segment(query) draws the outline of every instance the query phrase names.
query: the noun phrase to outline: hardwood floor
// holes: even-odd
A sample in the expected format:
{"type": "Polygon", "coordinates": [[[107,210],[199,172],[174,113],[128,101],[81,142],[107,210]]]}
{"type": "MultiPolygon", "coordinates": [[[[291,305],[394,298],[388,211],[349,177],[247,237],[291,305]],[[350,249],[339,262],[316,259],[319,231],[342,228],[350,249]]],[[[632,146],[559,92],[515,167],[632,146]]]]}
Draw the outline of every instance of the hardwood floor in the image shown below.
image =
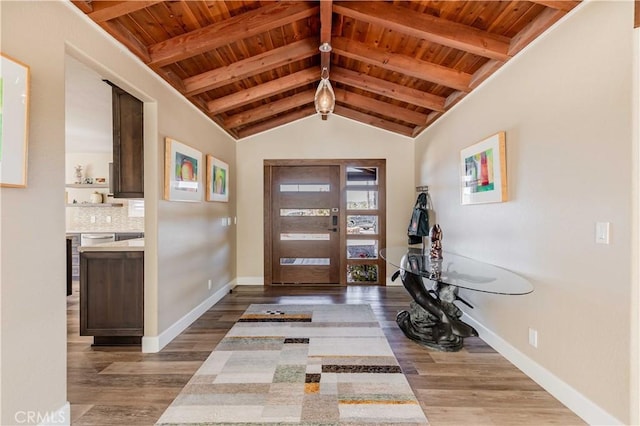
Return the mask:
{"type": "Polygon", "coordinates": [[[160,352],[155,354],[142,354],[139,348],[91,348],[92,337],[79,337],[79,305],[77,285],[72,296],[68,296],[68,399],[71,403],[72,425],[153,425],[205,359],[251,303],[369,303],[377,315],[389,342],[431,425],[578,425],[584,422],[479,338],[466,339],[464,349],[455,353],[443,353],[427,349],[407,339],[394,322],[396,314],[407,307],[410,299],[403,287],[284,287],[240,286],[227,295],[160,352]]]}

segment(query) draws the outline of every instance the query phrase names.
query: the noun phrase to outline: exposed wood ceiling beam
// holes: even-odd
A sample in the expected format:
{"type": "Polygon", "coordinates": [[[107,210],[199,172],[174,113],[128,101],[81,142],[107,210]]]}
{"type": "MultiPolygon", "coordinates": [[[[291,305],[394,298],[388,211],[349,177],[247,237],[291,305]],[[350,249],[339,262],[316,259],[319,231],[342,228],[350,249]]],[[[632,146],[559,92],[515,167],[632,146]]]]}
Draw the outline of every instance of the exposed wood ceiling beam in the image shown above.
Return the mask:
{"type": "Polygon", "coordinates": [[[516,54],[537,37],[566,14],[564,11],[547,8],[516,35],[512,38],[510,47],[508,52],[512,57],[516,54]]]}
{"type": "Polygon", "coordinates": [[[309,106],[288,114],[277,117],[271,120],[265,121],[242,129],[237,132],[239,138],[247,137],[294,121],[317,114],[314,106],[309,106]]]}
{"type": "Polygon", "coordinates": [[[407,8],[390,4],[385,2],[351,2],[347,3],[334,4],[334,11],[337,13],[416,37],[485,57],[505,61],[509,59],[508,51],[510,42],[509,38],[482,31],[472,27],[438,18],[424,13],[414,12],[407,13],[407,8]]]}
{"type": "Polygon", "coordinates": [[[394,133],[398,133],[410,137],[413,132],[413,128],[366,114],[349,108],[338,105],[335,106],[334,113],[341,116],[352,119],[356,121],[387,130],[394,133]]]}
{"type": "Polygon", "coordinates": [[[534,3],[544,5],[544,6],[566,12],[570,11],[572,9],[580,3],[580,1],[560,0],[528,0],[534,3]]]}
{"type": "Polygon", "coordinates": [[[318,53],[318,44],[317,39],[309,38],[277,48],[249,58],[233,63],[228,66],[220,68],[191,77],[184,80],[184,85],[187,97],[230,84],[259,73],[310,57],[318,53]]]}
{"type": "Polygon", "coordinates": [[[504,63],[500,61],[494,60],[490,60],[483,65],[474,73],[470,82],[470,88],[474,89],[480,85],[480,84],[501,67],[504,63]]]}
{"type": "Polygon", "coordinates": [[[375,112],[385,116],[416,125],[424,125],[427,119],[427,115],[416,111],[394,105],[352,92],[339,89],[335,89],[336,100],[341,103],[354,106],[358,108],[375,112]]]}
{"type": "MultiPolygon", "coordinates": [[[[332,12],[333,0],[320,0],[320,22],[321,26],[320,33],[320,44],[327,43],[332,46],[332,12]]],[[[330,52],[321,52],[321,72],[325,67],[329,72],[330,64],[330,52]]]]}
{"type": "Polygon", "coordinates": [[[260,8],[216,23],[189,33],[181,35],[153,45],[148,48],[151,59],[148,65],[160,67],[227,45],[236,41],[260,34],[289,23],[313,16],[317,16],[319,8],[306,2],[279,2],[268,4],[260,8]]]}
{"type": "Polygon", "coordinates": [[[114,1],[92,2],[93,5],[92,12],[88,14],[91,19],[98,23],[105,22],[127,14],[132,13],[163,1],[160,0],[149,0],[147,1],[114,1]]]}
{"type": "Polygon", "coordinates": [[[233,115],[224,120],[225,127],[234,128],[268,118],[303,105],[312,103],[315,91],[309,90],[266,104],[256,108],[233,115]]]}
{"type": "Polygon", "coordinates": [[[309,68],[293,74],[274,80],[268,82],[244,91],[237,92],[214,100],[207,103],[208,112],[212,114],[216,114],[260,100],[286,91],[300,87],[315,81],[318,79],[317,69],[309,68]]]}
{"type": "Polygon", "coordinates": [[[90,0],[72,0],[71,2],[77,7],[84,13],[86,14],[90,14],[93,10],[92,1],[90,0]]]}
{"type": "Polygon", "coordinates": [[[103,29],[112,35],[117,40],[129,49],[133,53],[137,56],[144,62],[149,62],[151,58],[146,47],[127,29],[119,22],[115,21],[106,21],[99,24],[103,29]]]}
{"type": "Polygon", "coordinates": [[[418,59],[403,55],[380,51],[365,44],[360,42],[341,37],[335,37],[333,40],[334,51],[339,55],[370,64],[380,68],[439,84],[469,93],[470,89],[469,85],[472,77],[470,74],[466,73],[418,59]]]}
{"type": "Polygon", "coordinates": [[[332,79],[338,82],[364,90],[373,93],[433,110],[444,111],[444,105],[445,99],[425,92],[400,85],[342,68],[334,68],[332,75],[332,79]]]}

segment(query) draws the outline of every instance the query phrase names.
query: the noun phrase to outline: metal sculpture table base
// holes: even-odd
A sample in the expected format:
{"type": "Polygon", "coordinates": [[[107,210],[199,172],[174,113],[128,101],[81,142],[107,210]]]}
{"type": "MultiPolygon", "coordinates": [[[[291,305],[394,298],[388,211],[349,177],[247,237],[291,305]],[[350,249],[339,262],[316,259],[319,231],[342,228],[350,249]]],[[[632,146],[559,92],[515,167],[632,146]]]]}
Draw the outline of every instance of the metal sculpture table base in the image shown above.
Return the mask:
{"type": "Polygon", "coordinates": [[[454,303],[458,298],[458,287],[452,286],[438,282],[434,290],[429,291],[425,287],[421,276],[405,272],[400,270],[400,276],[404,286],[413,298],[409,310],[399,312],[396,318],[397,324],[407,337],[427,347],[438,350],[451,352],[460,350],[463,345],[464,337],[478,336],[477,330],[460,320],[462,312],[454,303]]]}

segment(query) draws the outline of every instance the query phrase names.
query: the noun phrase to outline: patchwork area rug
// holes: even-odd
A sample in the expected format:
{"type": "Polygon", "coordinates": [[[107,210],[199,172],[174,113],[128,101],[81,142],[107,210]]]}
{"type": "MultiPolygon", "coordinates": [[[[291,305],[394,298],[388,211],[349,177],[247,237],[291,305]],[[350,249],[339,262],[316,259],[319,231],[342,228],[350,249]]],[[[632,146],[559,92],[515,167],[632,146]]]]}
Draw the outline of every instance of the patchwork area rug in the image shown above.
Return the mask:
{"type": "Polygon", "coordinates": [[[427,419],[406,380],[370,306],[366,305],[261,305],[250,306],[159,419],[157,425],[202,425],[206,424],[227,425],[354,425],[365,424],[388,425],[427,425],[427,419]]]}

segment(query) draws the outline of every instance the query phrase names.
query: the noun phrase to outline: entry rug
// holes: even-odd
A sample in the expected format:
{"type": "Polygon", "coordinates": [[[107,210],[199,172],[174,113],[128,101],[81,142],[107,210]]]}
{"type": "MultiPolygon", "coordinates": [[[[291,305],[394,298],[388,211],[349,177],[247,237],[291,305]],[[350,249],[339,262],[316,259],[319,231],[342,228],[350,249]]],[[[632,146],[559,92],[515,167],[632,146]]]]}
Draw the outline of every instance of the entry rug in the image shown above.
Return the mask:
{"type": "Polygon", "coordinates": [[[427,419],[400,368],[370,305],[277,305],[255,304],[248,308],[157,422],[158,425],[357,425],[365,424],[386,425],[428,425],[427,419]]]}

